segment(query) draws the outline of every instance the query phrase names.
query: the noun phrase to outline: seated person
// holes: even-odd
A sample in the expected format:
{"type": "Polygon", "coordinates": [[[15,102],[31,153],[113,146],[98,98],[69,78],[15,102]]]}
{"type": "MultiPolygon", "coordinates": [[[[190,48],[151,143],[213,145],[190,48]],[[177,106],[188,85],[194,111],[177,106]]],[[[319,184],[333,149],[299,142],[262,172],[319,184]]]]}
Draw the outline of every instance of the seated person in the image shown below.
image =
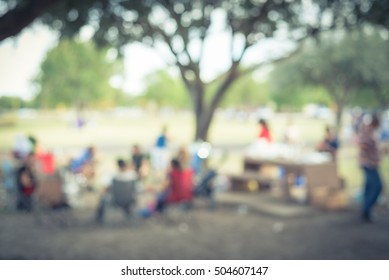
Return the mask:
{"type": "Polygon", "coordinates": [[[92,146],[91,146],[87,148],[78,158],[71,160],[70,164],[70,168],[73,173],[82,173],[84,168],[88,165],[94,164],[93,163],[94,158],[95,160],[95,148],[92,146]]]}
{"type": "Polygon", "coordinates": [[[17,198],[17,210],[24,210],[29,212],[32,211],[33,205],[32,206],[33,201],[32,197],[34,192],[37,188],[37,181],[34,168],[35,162],[35,157],[33,153],[30,153],[24,160],[23,164],[17,169],[16,174],[17,198]]]}
{"type": "Polygon", "coordinates": [[[135,202],[134,193],[136,190],[136,182],[138,178],[136,172],[129,168],[127,164],[124,160],[120,159],[117,162],[118,172],[112,179],[109,185],[102,196],[99,203],[96,213],[96,221],[100,223],[103,222],[104,217],[106,210],[106,208],[112,204],[121,204],[116,206],[118,206],[122,208],[127,217],[131,214],[131,209],[135,202]],[[122,184],[124,183],[127,190],[121,190],[122,194],[118,193],[115,193],[115,184],[122,184]],[[113,197],[119,195],[127,196],[129,197],[113,197]],[[120,203],[116,203],[119,201],[120,199],[120,203]]]}
{"type": "Polygon", "coordinates": [[[93,190],[93,182],[95,175],[95,149],[93,146],[89,146],[81,155],[81,156],[75,159],[71,160],[70,165],[70,171],[74,174],[78,174],[82,175],[85,179],[85,186],[84,186],[86,190],[91,191],[93,190]]]}
{"type": "Polygon", "coordinates": [[[184,203],[188,204],[192,201],[193,195],[193,170],[189,169],[182,169],[180,161],[176,159],[173,159],[165,182],[163,188],[162,192],[158,196],[155,210],[162,213],[167,204],[174,203],[184,203]]]}
{"type": "Polygon", "coordinates": [[[23,161],[31,152],[35,152],[33,150],[33,147],[30,141],[26,136],[22,134],[18,134],[16,137],[15,143],[13,149],[14,158],[23,161]]]}
{"type": "Polygon", "coordinates": [[[325,136],[322,142],[319,143],[317,147],[317,151],[322,152],[330,153],[332,157],[333,160],[336,160],[336,157],[337,151],[339,147],[339,142],[332,130],[331,131],[330,127],[326,127],[325,134],[325,136]]]}
{"type": "Polygon", "coordinates": [[[258,136],[258,137],[259,140],[263,140],[267,142],[268,143],[272,143],[273,140],[272,137],[269,127],[267,123],[264,119],[260,119],[258,122],[260,129],[258,136]]]}
{"type": "Polygon", "coordinates": [[[185,146],[181,146],[178,150],[177,155],[177,159],[180,163],[182,169],[184,169],[191,168],[191,159],[192,161],[191,155],[189,152],[188,148],[185,146]]]}

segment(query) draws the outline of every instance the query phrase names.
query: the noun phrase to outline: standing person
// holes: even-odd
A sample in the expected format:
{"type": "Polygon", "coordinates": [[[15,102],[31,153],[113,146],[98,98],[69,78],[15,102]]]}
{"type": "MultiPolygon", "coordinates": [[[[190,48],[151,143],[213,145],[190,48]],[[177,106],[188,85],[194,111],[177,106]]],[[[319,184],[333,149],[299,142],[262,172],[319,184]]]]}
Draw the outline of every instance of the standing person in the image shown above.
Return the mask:
{"type": "Polygon", "coordinates": [[[16,174],[16,182],[18,194],[17,201],[17,210],[24,210],[29,212],[32,211],[33,203],[32,197],[37,187],[37,181],[35,173],[35,155],[32,153],[28,154],[23,163],[17,171],[16,174]]]}
{"type": "Polygon", "coordinates": [[[258,123],[259,123],[260,130],[259,132],[258,139],[262,139],[266,141],[267,143],[271,143],[272,141],[272,137],[270,131],[270,130],[267,123],[264,119],[260,119],[258,123]]]}
{"type": "Polygon", "coordinates": [[[168,166],[168,152],[167,148],[168,144],[167,129],[166,127],[163,127],[161,133],[157,138],[154,148],[153,155],[153,167],[159,172],[165,172],[168,166]]]}
{"type": "Polygon", "coordinates": [[[360,128],[358,134],[359,158],[360,164],[364,174],[365,183],[364,184],[364,192],[362,210],[362,220],[365,222],[372,222],[371,215],[372,210],[378,199],[383,187],[382,181],[379,172],[380,155],[377,142],[374,135],[379,126],[379,118],[375,115],[366,115],[360,128]]]}

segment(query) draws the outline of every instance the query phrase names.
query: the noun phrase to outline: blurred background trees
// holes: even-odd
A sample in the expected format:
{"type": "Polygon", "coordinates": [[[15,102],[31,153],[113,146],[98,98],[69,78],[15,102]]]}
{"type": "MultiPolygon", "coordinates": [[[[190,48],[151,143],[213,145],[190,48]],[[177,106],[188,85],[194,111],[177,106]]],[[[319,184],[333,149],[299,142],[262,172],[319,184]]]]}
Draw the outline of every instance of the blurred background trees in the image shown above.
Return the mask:
{"type": "Polygon", "coordinates": [[[36,80],[36,83],[39,89],[35,101],[36,105],[41,108],[69,107],[76,106],[98,106],[102,107],[114,104],[115,98],[115,93],[113,88],[109,86],[109,80],[113,74],[113,62],[108,62],[105,50],[97,50],[92,43],[85,43],[75,40],[61,40],[58,45],[48,52],[46,57],[42,64],[40,73],[36,80]]]}
{"type": "Polygon", "coordinates": [[[310,96],[309,91],[316,92],[312,88],[322,87],[327,97],[321,96],[323,104],[332,102],[335,106],[336,116],[336,126],[340,126],[343,111],[346,106],[362,106],[366,108],[388,108],[388,71],[385,65],[389,58],[388,39],[387,34],[381,34],[370,28],[349,33],[341,32],[326,34],[317,41],[310,44],[297,56],[276,68],[272,75],[271,83],[277,96],[288,95],[291,103],[301,101],[301,95],[309,96],[320,104],[318,97],[310,96]]]}

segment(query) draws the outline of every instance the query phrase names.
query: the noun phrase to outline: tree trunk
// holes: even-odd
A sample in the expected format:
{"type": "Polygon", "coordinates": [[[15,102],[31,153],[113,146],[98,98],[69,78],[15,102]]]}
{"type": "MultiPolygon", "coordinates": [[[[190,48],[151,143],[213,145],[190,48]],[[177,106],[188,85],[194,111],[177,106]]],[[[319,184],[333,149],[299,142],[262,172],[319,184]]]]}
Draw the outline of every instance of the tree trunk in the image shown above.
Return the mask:
{"type": "Polygon", "coordinates": [[[338,107],[336,111],[336,122],[335,124],[337,133],[338,133],[341,127],[342,117],[343,111],[342,113],[343,109],[339,107],[338,107]]]}
{"type": "Polygon", "coordinates": [[[229,72],[215,93],[212,99],[209,104],[206,104],[204,96],[205,94],[205,87],[203,82],[199,78],[196,82],[194,89],[192,93],[194,104],[196,124],[195,135],[195,140],[200,140],[207,141],[209,129],[214,116],[215,112],[226,93],[229,88],[238,77],[236,71],[238,64],[237,62],[231,67],[229,72]]]}
{"type": "Polygon", "coordinates": [[[336,105],[335,120],[335,133],[338,138],[341,129],[344,106],[343,102],[338,101],[336,105]]]}
{"type": "Polygon", "coordinates": [[[345,104],[347,104],[347,102],[350,98],[350,93],[351,91],[346,88],[344,88],[340,89],[330,84],[327,87],[332,98],[336,105],[335,116],[335,134],[338,138],[341,127],[343,112],[345,104]]]}
{"type": "Polygon", "coordinates": [[[204,98],[205,93],[204,90],[204,86],[202,82],[199,78],[197,78],[191,90],[192,99],[194,112],[195,120],[195,133],[194,140],[201,140],[199,139],[206,140],[206,139],[202,138],[208,133],[204,133],[201,128],[202,119],[204,114],[205,109],[204,98]]]}
{"type": "Polygon", "coordinates": [[[196,127],[195,140],[199,140],[206,141],[208,140],[208,134],[209,130],[214,114],[215,110],[208,108],[208,110],[204,110],[204,112],[198,116],[196,116],[196,127]]]}

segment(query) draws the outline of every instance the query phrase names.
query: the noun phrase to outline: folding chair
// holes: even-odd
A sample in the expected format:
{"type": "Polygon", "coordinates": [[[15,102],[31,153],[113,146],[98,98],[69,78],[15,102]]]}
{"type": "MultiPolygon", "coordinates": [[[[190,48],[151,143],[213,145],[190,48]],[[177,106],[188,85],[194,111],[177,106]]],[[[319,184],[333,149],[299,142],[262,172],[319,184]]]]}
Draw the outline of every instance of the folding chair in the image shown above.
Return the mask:
{"type": "Polygon", "coordinates": [[[105,194],[100,201],[96,214],[96,221],[100,223],[104,222],[105,215],[108,208],[120,208],[123,212],[127,220],[133,222],[135,221],[134,209],[137,202],[136,198],[137,186],[137,180],[123,180],[115,178],[112,183],[111,187],[108,193],[105,194]]]}
{"type": "Polygon", "coordinates": [[[208,208],[211,209],[215,209],[216,205],[215,196],[214,182],[217,176],[216,170],[210,169],[200,174],[197,184],[195,186],[194,193],[196,197],[200,198],[204,198],[207,200],[208,208]]]}

